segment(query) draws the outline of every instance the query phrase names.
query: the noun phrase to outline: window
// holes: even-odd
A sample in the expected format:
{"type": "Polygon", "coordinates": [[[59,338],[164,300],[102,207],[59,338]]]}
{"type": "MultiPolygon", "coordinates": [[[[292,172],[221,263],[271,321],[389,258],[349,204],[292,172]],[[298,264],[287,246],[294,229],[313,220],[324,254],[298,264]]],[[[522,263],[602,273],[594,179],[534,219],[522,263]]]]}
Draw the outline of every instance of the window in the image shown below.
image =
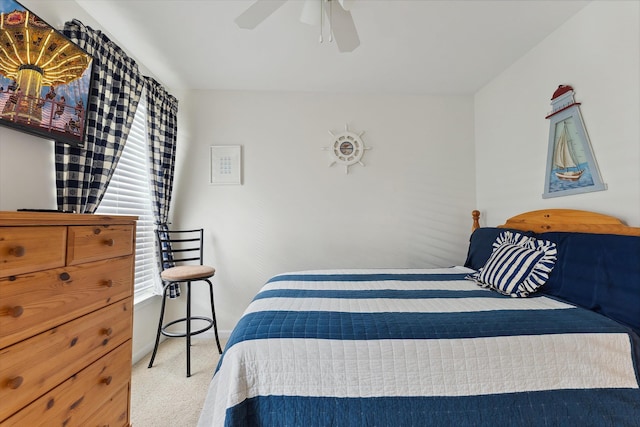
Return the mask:
{"type": "Polygon", "coordinates": [[[152,208],[149,173],[146,119],[147,114],[146,105],[146,98],[143,94],[137,108],[132,126],[120,159],[115,170],[106,192],[96,212],[100,214],[111,214],[134,215],[140,217],[137,223],[136,244],[134,295],[134,303],[139,302],[152,295],[154,287],[159,278],[159,273],[156,261],[155,224],[152,208]]]}

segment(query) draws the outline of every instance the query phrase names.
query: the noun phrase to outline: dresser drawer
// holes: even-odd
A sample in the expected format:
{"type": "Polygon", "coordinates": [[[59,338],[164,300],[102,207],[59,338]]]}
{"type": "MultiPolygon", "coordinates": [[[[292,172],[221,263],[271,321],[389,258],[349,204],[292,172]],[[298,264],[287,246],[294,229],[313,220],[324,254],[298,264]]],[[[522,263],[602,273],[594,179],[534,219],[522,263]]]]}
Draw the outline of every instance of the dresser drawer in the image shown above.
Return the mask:
{"type": "Polygon", "coordinates": [[[67,265],[72,265],[132,254],[134,246],[134,227],[130,225],[110,225],[108,226],[70,226],[68,230],[67,265]]]}
{"type": "Polygon", "coordinates": [[[65,266],[65,259],[67,227],[59,226],[52,227],[0,227],[0,278],[50,268],[65,266]]]}
{"type": "Polygon", "coordinates": [[[10,408],[20,408],[30,403],[35,396],[41,396],[88,365],[131,338],[132,322],[132,302],[129,298],[82,317],[0,350],[1,365],[0,372],[0,421],[10,415],[10,408]]]}
{"type": "Polygon", "coordinates": [[[133,256],[129,256],[68,267],[14,276],[7,278],[0,278],[0,349],[21,340],[52,328],[111,303],[131,296],[132,286],[133,256]]]}
{"type": "Polygon", "coordinates": [[[16,426],[63,426],[67,427],[96,425],[123,426],[128,425],[129,382],[131,370],[131,340],[128,341],[92,364],[4,421],[0,423],[1,427],[16,426]]]}
{"type": "Polygon", "coordinates": [[[129,426],[129,421],[130,417],[128,405],[129,405],[129,384],[121,389],[107,402],[96,412],[83,422],[82,426],[93,427],[108,427],[129,426]]]}

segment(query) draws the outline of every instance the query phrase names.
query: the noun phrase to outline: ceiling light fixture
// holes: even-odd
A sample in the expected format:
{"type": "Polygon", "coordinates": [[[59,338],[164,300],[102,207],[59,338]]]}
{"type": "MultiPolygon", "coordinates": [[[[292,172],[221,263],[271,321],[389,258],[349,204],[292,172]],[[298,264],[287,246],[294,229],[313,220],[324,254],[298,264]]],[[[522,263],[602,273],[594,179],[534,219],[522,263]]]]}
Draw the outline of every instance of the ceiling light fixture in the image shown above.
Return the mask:
{"type": "MultiPolygon", "coordinates": [[[[340,52],[350,52],[359,46],[360,42],[350,10],[354,0],[305,0],[300,17],[300,21],[307,24],[320,26],[319,42],[322,43],[324,39],[324,24],[328,21],[329,42],[335,41],[340,52]]],[[[240,28],[253,29],[284,4],[287,0],[257,0],[246,10],[234,20],[240,28]]]]}
{"type": "Polygon", "coordinates": [[[331,14],[332,8],[331,6],[332,0],[305,0],[300,17],[300,21],[309,25],[318,25],[320,30],[319,37],[319,44],[324,41],[323,33],[324,25],[324,16],[326,13],[329,24],[329,42],[333,41],[331,22],[331,14]]]}

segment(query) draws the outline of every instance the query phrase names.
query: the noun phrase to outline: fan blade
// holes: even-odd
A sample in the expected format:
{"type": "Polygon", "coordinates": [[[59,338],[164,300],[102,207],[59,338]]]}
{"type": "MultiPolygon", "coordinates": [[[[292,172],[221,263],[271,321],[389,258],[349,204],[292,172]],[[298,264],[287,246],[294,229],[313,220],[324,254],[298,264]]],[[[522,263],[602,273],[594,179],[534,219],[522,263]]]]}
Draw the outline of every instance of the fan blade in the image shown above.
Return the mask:
{"type": "Polygon", "coordinates": [[[360,41],[351,13],[345,10],[337,4],[334,4],[331,12],[331,16],[327,16],[331,22],[332,32],[337,45],[340,52],[351,52],[360,45],[360,41]]]}
{"type": "Polygon", "coordinates": [[[288,0],[258,0],[249,7],[249,8],[235,19],[236,24],[241,28],[246,29],[253,29],[284,4],[288,0]]]}

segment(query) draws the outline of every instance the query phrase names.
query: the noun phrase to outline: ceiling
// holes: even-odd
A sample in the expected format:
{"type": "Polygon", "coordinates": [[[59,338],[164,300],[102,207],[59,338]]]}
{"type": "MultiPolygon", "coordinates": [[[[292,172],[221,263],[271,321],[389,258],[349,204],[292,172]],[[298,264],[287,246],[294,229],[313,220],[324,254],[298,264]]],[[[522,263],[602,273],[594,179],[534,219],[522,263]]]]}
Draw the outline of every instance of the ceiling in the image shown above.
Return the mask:
{"type": "Polygon", "coordinates": [[[326,31],[323,43],[319,43],[319,28],[301,23],[299,19],[302,8],[302,0],[290,0],[252,31],[237,28],[234,19],[252,4],[254,0],[75,0],[109,34],[160,81],[171,89],[310,91],[317,92],[419,94],[473,94],[531,49],[585,6],[590,1],[507,0],[487,1],[483,0],[449,1],[421,0],[354,0],[351,13],[360,37],[360,46],[351,53],[340,53],[334,43],[329,43],[326,31]]]}

